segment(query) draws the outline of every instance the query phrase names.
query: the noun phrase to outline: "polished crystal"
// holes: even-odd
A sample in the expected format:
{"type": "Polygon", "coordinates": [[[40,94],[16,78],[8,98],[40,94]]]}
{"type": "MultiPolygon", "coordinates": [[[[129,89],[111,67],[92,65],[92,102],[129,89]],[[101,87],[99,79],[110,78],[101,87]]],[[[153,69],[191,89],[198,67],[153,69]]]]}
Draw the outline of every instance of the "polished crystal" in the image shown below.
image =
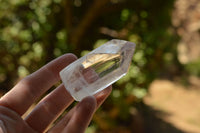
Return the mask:
{"type": "Polygon", "coordinates": [[[72,63],[61,71],[60,75],[65,87],[74,99],[78,101],[82,100],[84,97],[96,94],[102,90],[118,80],[127,73],[130,63],[131,63],[133,54],[135,49],[135,45],[134,43],[122,40],[113,39],[84,56],[72,63]]]}

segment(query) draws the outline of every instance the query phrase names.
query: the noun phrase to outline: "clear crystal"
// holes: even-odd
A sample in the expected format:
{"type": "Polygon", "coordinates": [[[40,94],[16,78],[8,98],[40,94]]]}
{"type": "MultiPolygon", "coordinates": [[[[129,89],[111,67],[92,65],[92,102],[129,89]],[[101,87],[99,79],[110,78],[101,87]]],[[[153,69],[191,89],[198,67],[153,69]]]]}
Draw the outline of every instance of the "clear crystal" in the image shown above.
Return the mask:
{"type": "Polygon", "coordinates": [[[60,75],[65,87],[70,93],[75,100],[79,101],[83,99],[84,97],[96,94],[97,93],[110,85],[118,80],[127,73],[129,66],[131,62],[132,58],[135,48],[135,44],[127,41],[121,40],[113,39],[84,56],[72,63],[61,71],[60,75]]]}

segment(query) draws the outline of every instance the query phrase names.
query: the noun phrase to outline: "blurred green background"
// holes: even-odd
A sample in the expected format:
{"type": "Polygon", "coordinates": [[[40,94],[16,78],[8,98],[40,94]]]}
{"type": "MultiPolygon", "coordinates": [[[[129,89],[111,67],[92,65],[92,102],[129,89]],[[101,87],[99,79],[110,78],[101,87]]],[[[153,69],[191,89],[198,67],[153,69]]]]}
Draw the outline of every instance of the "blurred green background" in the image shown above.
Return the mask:
{"type": "MultiPolygon", "coordinates": [[[[152,122],[146,123],[152,117],[147,117],[148,112],[156,112],[144,103],[144,97],[149,94],[149,87],[155,79],[162,79],[178,83],[184,86],[190,86],[191,77],[199,78],[200,74],[200,21],[199,0],[156,0],[152,1],[148,0],[0,0],[0,88],[2,93],[9,91],[16,82],[62,54],[69,53],[73,53],[80,57],[109,40],[115,38],[127,40],[136,43],[137,47],[128,74],[116,83],[113,86],[112,94],[97,112],[90,126],[87,131],[89,133],[98,132],[121,132],[126,133],[139,132],[156,132],[152,122]]],[[[167,125],[164,129],[168,132],[168,126],[171,131],[172,126],[167,125]]],[[[184,132],[177,129],[173,132],[184,132]]]]}

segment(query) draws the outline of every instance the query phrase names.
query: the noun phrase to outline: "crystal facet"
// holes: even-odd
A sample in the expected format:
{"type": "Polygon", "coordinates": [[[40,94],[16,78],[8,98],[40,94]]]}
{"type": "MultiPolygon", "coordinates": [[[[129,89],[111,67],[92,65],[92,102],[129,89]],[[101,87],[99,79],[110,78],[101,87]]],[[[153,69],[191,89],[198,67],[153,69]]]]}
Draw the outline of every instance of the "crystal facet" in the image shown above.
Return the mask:
{"type": "Polygon", "coordinates": [[[132,58],[135,48],[135,44],[127,41],[121,40],[113,39],[84,56],[69,65],[60,72],[60,76],[63,82],[65,87],[69,92],[74,99],[78,101],[82,100],[84,97],[88,96],[93,95],[107,87],[118,80],[127,73],[129,66],[131,62],[132,58]]]}

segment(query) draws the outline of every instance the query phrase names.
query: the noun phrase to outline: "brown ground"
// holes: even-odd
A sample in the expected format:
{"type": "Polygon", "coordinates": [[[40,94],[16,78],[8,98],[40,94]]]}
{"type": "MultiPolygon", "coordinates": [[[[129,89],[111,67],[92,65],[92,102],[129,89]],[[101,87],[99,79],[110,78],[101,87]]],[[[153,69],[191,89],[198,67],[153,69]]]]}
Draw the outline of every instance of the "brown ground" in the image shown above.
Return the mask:
{"type": "Polygon", "coordinates": [[[147,133],[155,133],[160,132],[165,133],[200,133],[200,79],[199,79],[195,77],[190,77],[191,84],[186,87],[177,83],[167,80],[155,80],[151,85],[149,89],[149,94],[144,98],[144,102],[146,110],[143,114],[144,121],[146,130],[147,133]]]}

